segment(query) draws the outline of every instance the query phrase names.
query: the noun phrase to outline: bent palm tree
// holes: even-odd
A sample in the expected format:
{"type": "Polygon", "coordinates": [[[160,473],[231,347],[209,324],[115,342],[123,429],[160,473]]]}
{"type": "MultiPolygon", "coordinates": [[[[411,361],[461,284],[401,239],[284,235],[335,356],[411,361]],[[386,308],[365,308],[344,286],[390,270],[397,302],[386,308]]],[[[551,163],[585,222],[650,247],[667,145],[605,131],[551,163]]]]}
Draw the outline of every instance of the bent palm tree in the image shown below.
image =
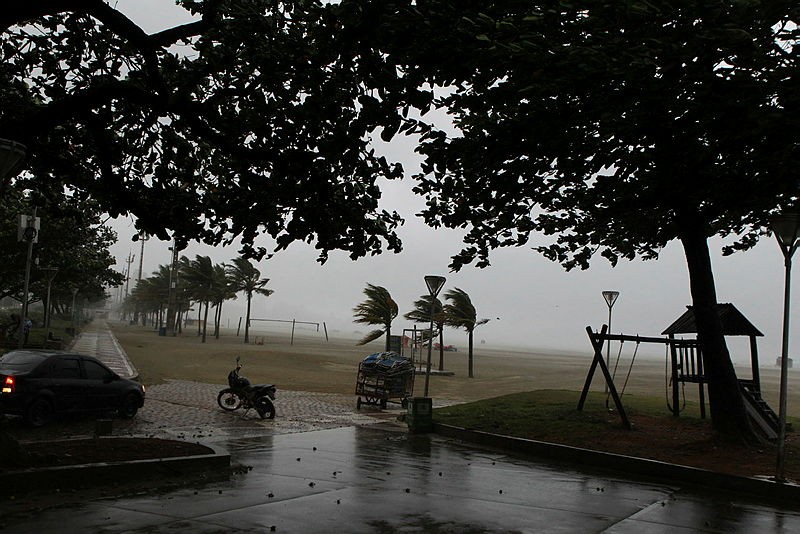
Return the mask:
{"type": "Polygon", "coordinates": [[[403,317],[416,323],[430,324],[432,316],[436,330],[429,334],[431,339],[427,340],[431,344],[433,338],[438,335],[439,339],[439,370],[444,371],[444,353],[443,332],[444,322],[443,303],[437,298],[433,296],[433,316],[431,313],[431,295],[424,295],[414,302],[414,309],[403,316],[403,317]]]}
{"type": "Polygon", "coordinates": [[[247,302],[244,343],[249,343],[249,327],[251,308],[251,301],[254,294],[260,294],[268,298],[275,291],[264,287],[271,280],[267,278],[261,278],[261,273],[250,261],[243,257],[240,257],[233,260],[232,265],[227,265],[227,272],[231,282],[233,290],[237,292],[241,291],[246,294],[247,302]]]}
{"type": "Polygon", "coordinates": [[[384,287],[367,284],[364,293],[368,299],[353,308],[353,313],[356,318],[354,322],[359,323],[373,325],[382,325],[383,329],[372,331],[359,341],[356,345],[363,345],[381,337],[385,332],[386,338],[386,351],[390,351],[390,343],[391,323],[398,313],[398,306],[389,293],[384,287]]]}
{"type": "Polygon", "coordinates": [[[477,326],[487,323],[489,319],[476,320],[476,311],[468,294],[459,288],[455,288],[446,292],[444,297],[450,302],[444,306],[445,324],[457,328],[464,328],[468,333],[468,374],[469,378],[473,378],[473,332],[477,326]]]}
{"type": "Polygon", "coordinates": [[[196,255],[195,260],[190,260],[182,258],[181,267],[181,273],[187,284],[187,288],[191,296],[192,300],[199,303],[199,309],[201,310],[205,307],[202,323],[202,342],[206,343],[207,325],[207,321],[210,302],[213,298],[214,272],[214,266],[209,256],[204,256],[196,255]]]}

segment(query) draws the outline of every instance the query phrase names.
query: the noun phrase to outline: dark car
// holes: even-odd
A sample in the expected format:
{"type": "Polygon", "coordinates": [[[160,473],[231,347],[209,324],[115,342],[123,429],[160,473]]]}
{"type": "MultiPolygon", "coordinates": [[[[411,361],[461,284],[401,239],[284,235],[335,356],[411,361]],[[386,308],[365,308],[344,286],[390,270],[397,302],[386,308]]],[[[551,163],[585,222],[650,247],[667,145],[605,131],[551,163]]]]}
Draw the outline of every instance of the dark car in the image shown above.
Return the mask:
{"type": "Polygon", "coordinates": [[[115,411],[123,418],[132,418],[143,405],[145,393],[144,386],[137,382],[120,377],[97,359],[89,356],[58,351],[14,350],[0,357],[0,413],[22,416],[31,425],[40,426],[48,422],[55,414],[72,413],[106,412],[115,411]]]}

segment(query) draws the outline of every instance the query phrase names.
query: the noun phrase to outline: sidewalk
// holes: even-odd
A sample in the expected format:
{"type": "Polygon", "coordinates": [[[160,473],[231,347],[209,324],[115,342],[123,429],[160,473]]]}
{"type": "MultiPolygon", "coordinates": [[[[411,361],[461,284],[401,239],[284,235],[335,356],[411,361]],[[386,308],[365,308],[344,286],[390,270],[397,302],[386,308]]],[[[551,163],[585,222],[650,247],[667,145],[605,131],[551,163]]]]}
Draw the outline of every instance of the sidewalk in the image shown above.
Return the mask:
{"type": "MultiPolygon", "coordinates": [[[[212,443],[230,452],[234,462],[247,467],[228,481],[206,483],[162,494],[92,501],[76,506],[48,509],[27,517],[3,517],[0,502],[0,529],[28,532],[74,532],[277,532],[320,533],[432,532],[519,533],[560,532],[574,533],[703,532],[800,532],[800,511],[762,503],[755,498],[668,480],[646,480],[601,470],[602,460],[591,468],[483,448],[436,435],[412,435],[397,425],[380,424],[380,417],[393,419],[399,412],[355,411],[355,396],[278,391],[276,419],[271,421],[224,412],[216,406],[216,392],[223,386],[183,381],[172,381],[149,388],[145,406],[132,422],[114,421],[114,434],[162,435],[212,443]]],[[[84,345],[88,352],[106,344],[101,326],[86,333],[98,341],[84,345]]]]}
{"type": "Polygon", "coordinates": [[[82,330],[70,345],[69,350],[82,354],[94,356],[123,378],[134,379],[138,378],[138,373],[128,358],[124,350],[120,345],[108,326],[105,320],[95,319],[82,330]]]}

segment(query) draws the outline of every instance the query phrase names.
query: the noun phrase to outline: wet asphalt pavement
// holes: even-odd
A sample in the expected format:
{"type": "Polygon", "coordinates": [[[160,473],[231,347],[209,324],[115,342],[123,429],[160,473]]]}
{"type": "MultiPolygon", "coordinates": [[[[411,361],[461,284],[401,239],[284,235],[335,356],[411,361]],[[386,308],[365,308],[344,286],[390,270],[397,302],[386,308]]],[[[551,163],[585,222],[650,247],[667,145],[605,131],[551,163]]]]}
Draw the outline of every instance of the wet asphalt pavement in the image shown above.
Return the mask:
{"type": "Polygon", "coordinates": [[[152,434],[206,441],[229,451],[233,462],[246,467],[229,479],[157,494],[98,500],[6,518],[0,502],[0,527],[3,531],[51,533],[229,533],[254,532],[325,533],[464,533],[468,534],[560,532],[579,533],[741,532],[746,533],[800,532],[800,504],[792,508],[760,504],[748,497],[688,488],[665,481],[646,481],[488,450],[434,435],[412,435],[393,420],[400,411],[355,413],[353,397],[279,392],[277,418],[271,422],[222,412],[214,406],[216,385],[174,381],[148,390],[148,405],[129,428],[115,427],[115,434],[152,434]]]}
{"type": "Polygon", "coordinates": [[[50,510],[4,525],[16,532],[58,533],[69,532],[207,533],[240,532],[342,533],[527,533],[556,532],[577,533],[732,532],[755,533],[800,531],[800,514],[720,494],[701,493],[667,484],[638,481],[480,450],[434,436],[383,430],[378,427],[350,427],[282,435],[239,438],[231,436],[214,441],[249,469],[229,480],[160,494],[90,502],[83,505],[50,510]]]}

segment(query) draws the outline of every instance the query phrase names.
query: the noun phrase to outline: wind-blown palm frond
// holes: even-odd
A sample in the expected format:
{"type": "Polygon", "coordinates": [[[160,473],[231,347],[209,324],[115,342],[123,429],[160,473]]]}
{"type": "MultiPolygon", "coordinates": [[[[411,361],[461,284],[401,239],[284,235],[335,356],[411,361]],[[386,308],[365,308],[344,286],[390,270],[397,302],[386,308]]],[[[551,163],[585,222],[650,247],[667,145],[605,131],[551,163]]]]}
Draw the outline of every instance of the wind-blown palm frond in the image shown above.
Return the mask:
{"type": "Polygon", "coordinates": [[[233,287],[234,291],[241,291],[245,293],[247,300],[244,343],[249,343],[249,328],[251,308],[251,303],[253,294],[259,294],[269,298],[275,291],[264,286],[271,280],[268,278],[261,278],[261,273],[249,260],[243,257],[238,257],[233,260],[231,265],[226,266],[226,271],[233,287]]]}
{"type": "Polygon", "coordinates": [[[368,298],[354,307],[353,312],[355,317],[354,322],[371,325],[380,325],[385,327],[381,330],[372,331],[359,341],[357,345],[363,345],[378,338],[385,333],[386,337],[386,350],[388,351],[390,347],[390,342],[391,324],[398,313],[398,307],[396,302],[392,298],[389,292],[384,287],[372,285],[368,283],[363,292],[368,298]]]}
{"type": "Polygon", "coordinates": [[[450,302],[444,306],[445,324],[458,328],[464,328],[468,333],[468,361],[469,377],[473,378],[473,331],[478,326],[487,323],[489,319],[476,320],[477,315],[475,308],[466,292],[459,288],[455,288],[446,292],[444,297],[450,302]]]}

